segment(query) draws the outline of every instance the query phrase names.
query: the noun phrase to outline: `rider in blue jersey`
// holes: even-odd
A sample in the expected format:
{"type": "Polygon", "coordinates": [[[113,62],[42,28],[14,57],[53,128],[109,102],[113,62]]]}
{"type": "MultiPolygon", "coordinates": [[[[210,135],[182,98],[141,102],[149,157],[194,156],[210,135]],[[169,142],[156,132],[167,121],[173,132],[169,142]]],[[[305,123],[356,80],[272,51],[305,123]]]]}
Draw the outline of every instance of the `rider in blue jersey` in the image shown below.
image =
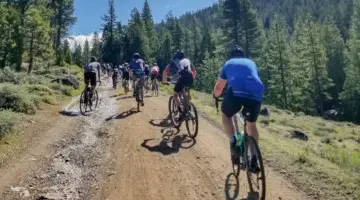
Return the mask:
{"type": "MultiPolygon", "coordinates": [[[[144,93],[143,95],[144,79],[145,74],[144,72],[145,64],[143,60],[141,58],[139,53],[134,53],[133,58],[133,62],[132,60],[129,64],[130,71],[132,71],[133,79],[133,87],[134,91],[133,95],[135,98],[135,87],[134,89],[135,83],[136,78],[140,78],[139,85],[140,83],[141,93],[141,98],[143,101],[144,97],[143,99],[144,93]]],[[[144,106],[144,102],[142,102],[141,105],[144,106]]]]}
{"type": "MultiPolygon", "coordinates": [[[[233,124],[232,117],[243,108],[242,113],[246,117],[247,129],[247,133],[257,141],[259,137],[258,131],[256,126],[256,122],[259,115],[264,92],[264,86],[258,75],[257,66],[252,60],[245,58],[245,54],[242,48],[236,46],[231,52],[230,59],[225,63],[221,69],[220,77],[219,78],[214,89],[214,96],[219,98],[227,84],[227,91],[222,104],[222,119],[224,128],[226,133],[229,138],[231,145],[231,151],[233,162],[236,157],[235,147],[236,143],[236,136],[235,129],[233,124]]],[[[251,160],[251,166],[256,169],[257,166],[257,161],[256,156],[253,156],[251,160]]]]}

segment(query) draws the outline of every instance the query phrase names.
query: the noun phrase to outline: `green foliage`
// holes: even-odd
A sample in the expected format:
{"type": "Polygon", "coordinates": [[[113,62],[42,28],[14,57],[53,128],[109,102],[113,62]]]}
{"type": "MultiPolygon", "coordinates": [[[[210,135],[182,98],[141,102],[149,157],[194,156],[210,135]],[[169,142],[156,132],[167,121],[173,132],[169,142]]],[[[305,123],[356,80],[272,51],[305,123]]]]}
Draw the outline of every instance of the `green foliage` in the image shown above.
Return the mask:
{"type": "Polygon", "coordinates": [[[83,65],[85,65],[90,62],[90,58],[91,56],[90,52],[90,48],[88,40],[86,39],[83,52],[83,57],[82,55],[83,59],[83,62],[82,60],[83,65]]]}
{"type": "Polygon", "coordinates": [[[78,65],[79,66],[83,66],[82,63],[83,65],[82,58],[83,54],[82,52],[82,48],[80,44],[75,43],[75,50],[72,57],[73,59],[74,64],[78,65]]]}
{"type": "Polygon", "coordinates": [[[0,139],[5,136],[5,135],[10,133],[13,131],[13,127],[17,124],[19,123],[20,119],[20,115],[11,111],[7,110],[0,110],[0,139]]]}
{"type": "Polygon", "coordinates": [[[211,58],[209,54],[207,54],[205,60],[203,60],[203,64],[197,68],[197,77],[195,80],[194,87],[199,90],[210,93],[212,93],[213,89],[214,86],[217,80],[218,75],[220,71],[220,68],[224,62],[225,61],[218,57],[212,57],[211,58]]]}
{"type": "Polygon", "coordinates": [[[5,85],[0,88],[0,109],[9,109],[16,112],[20,112],[28,114],[34,114],[36,111],[36,107],[35,103],[36,99],[31,95],[23,88],[19,86],[9,85],[5,85]]]}

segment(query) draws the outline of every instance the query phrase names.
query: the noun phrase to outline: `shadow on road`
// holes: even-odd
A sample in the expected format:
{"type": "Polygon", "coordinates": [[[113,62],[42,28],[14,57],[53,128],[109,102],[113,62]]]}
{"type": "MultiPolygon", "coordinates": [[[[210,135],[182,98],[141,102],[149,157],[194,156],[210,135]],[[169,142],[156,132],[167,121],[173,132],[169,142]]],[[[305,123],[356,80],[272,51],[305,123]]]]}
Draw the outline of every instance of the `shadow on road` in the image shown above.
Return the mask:
{"type": "Polygon", "coordinates": [[[234,173],[229,173],[227,177],[225,183],[225,190],[226,200],[235,200],[239,196],[240,188],[239,180],[238,179],[234,173]]]}
{"type": "Polygon", "coordinates": [[[59,113],[65,116],[72,117],[77,117],[83,115],[78,111],[68,111],[62,110],[64,111],[59,111],[59,113]]]}
{"type": "Polygon", "coordinates": [[[137,109],[133,108],[129,110],[121,113],[119,114],[117,114],[105,119],[105,121],[110,121],[116,119],[123,119],[128,117],[134,114],[138,113],[137,109]]]}
{"type": "Polygon", "coordinates": [[[126,94],[119,94],[117,95],[113,95],[108,98],[114,98],[124,96],[126,94]]]}
{"type": "MultiPolygon", "coordinates": [[[[132,92],[130,96],[125,96],[117,98],[116,100],[121,100],[133,98],[136,98],[132,96],[132,92]]],[[[144,99],[147,98],[149,98],[153,96],[145,95],[144,94],[144,99]]]]}
{"type": "MultiPolygon", "coordinates": [[[[234,173],[230,173],[227,177],[225,183],[225,192],[226,200],[236,200],[239,195],[240,191],[240,185],[239,180],[235,175],[234,173]]],[[[246,198],[242,198],[239,200],[259,200],[258,193],[254,192],[249,192],[247,197],[246,198]]]]}
{"type": "Polygon", "coordinates": [[[173,154],[174,153],[178,153],[181,148],[186,149],[190,148],[196,144],[196,140],[191,138],[186,135],[182,135],[182,136],[177,135],[174,137],[169,139],[167,138],[162,139],[159,144],[151,145],[147,144],[151,141],[160,141],[157,139],[148,139],[144,140],[141,146],[147,149],[148,151],[153,152],[157,152],[163,154],[164,156],[173,154]],[[190,145],[187,144],[191,143],[190,144],[190,145]]]}
{"type": "Polygon", "coordinates": [[[162,127],[166,128],[174,126],[173,125],[170,119],[166,118],[168,119],[153,119],[148,122],[153,126],[158,127],[162,127]]]}

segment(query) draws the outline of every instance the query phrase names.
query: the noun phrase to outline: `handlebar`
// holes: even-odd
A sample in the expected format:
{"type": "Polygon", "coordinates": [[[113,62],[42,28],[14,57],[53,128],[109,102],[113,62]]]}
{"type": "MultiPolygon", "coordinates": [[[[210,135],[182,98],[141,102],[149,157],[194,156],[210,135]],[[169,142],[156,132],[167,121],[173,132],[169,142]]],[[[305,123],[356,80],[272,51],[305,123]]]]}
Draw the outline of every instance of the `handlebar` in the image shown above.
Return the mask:
{"type": "Polygon", "coordinates": [[[213,96],[213,97],[215,100],[215,106],[218,113],[219,113],[219,102],[222,102],[223,101],[223,97],[217,97],[213,96]]]}

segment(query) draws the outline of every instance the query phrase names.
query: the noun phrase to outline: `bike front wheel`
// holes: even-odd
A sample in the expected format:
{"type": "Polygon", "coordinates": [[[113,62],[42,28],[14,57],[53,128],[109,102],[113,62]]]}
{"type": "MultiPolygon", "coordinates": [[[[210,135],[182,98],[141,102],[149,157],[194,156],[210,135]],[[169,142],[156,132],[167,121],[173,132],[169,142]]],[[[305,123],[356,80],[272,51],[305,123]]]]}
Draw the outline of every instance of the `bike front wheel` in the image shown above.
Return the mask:
{"type": "Polygon", "coordinates": [[[169,100],[168,104],[169,114],[171,121],[175,128],[179,128],[181,125],[181,124],[177,119],[179,118],[180,114],[180,113],[177,106],[176,107],[175,101],[172,95],[169,99],[169,100]]]}
{"type": "Polygon", "coordinates": [[[248,167],[247,173],[247,177],[249,186],[251,192],[257,193],[259,196],[259,200],[265,200],[266,192],[266,179],[261,152],[259,147],[257,143],[253,137],[248,136],[247,139],[247,144],[246,151],[248,156],[247,157],[248,163],[250,163],[248,167]],[[258,168],[259,169],[249,171],[252,157],[253,156],[252,152],[255,153],[256,153],[256,160],[258,168]],[[251,151],[251,148],[254,148],[253,151],[251,151]]]}
{"type": "Polygon", "coordinates": [[[87,103],[85,97],[85,92],[82,92],[80,98],[80,113],[85,116],[87,107],[87,103]]]}
{"type": "Polygon", "coordinates": [[[186,120],[186,126],[188,133],[191,138],[196,138],[196,137],[198,133],[199,126],[198,115],[197,110],[194,104],[192,102],[188,112],[189,117],[190,118],[186,120]]]}

